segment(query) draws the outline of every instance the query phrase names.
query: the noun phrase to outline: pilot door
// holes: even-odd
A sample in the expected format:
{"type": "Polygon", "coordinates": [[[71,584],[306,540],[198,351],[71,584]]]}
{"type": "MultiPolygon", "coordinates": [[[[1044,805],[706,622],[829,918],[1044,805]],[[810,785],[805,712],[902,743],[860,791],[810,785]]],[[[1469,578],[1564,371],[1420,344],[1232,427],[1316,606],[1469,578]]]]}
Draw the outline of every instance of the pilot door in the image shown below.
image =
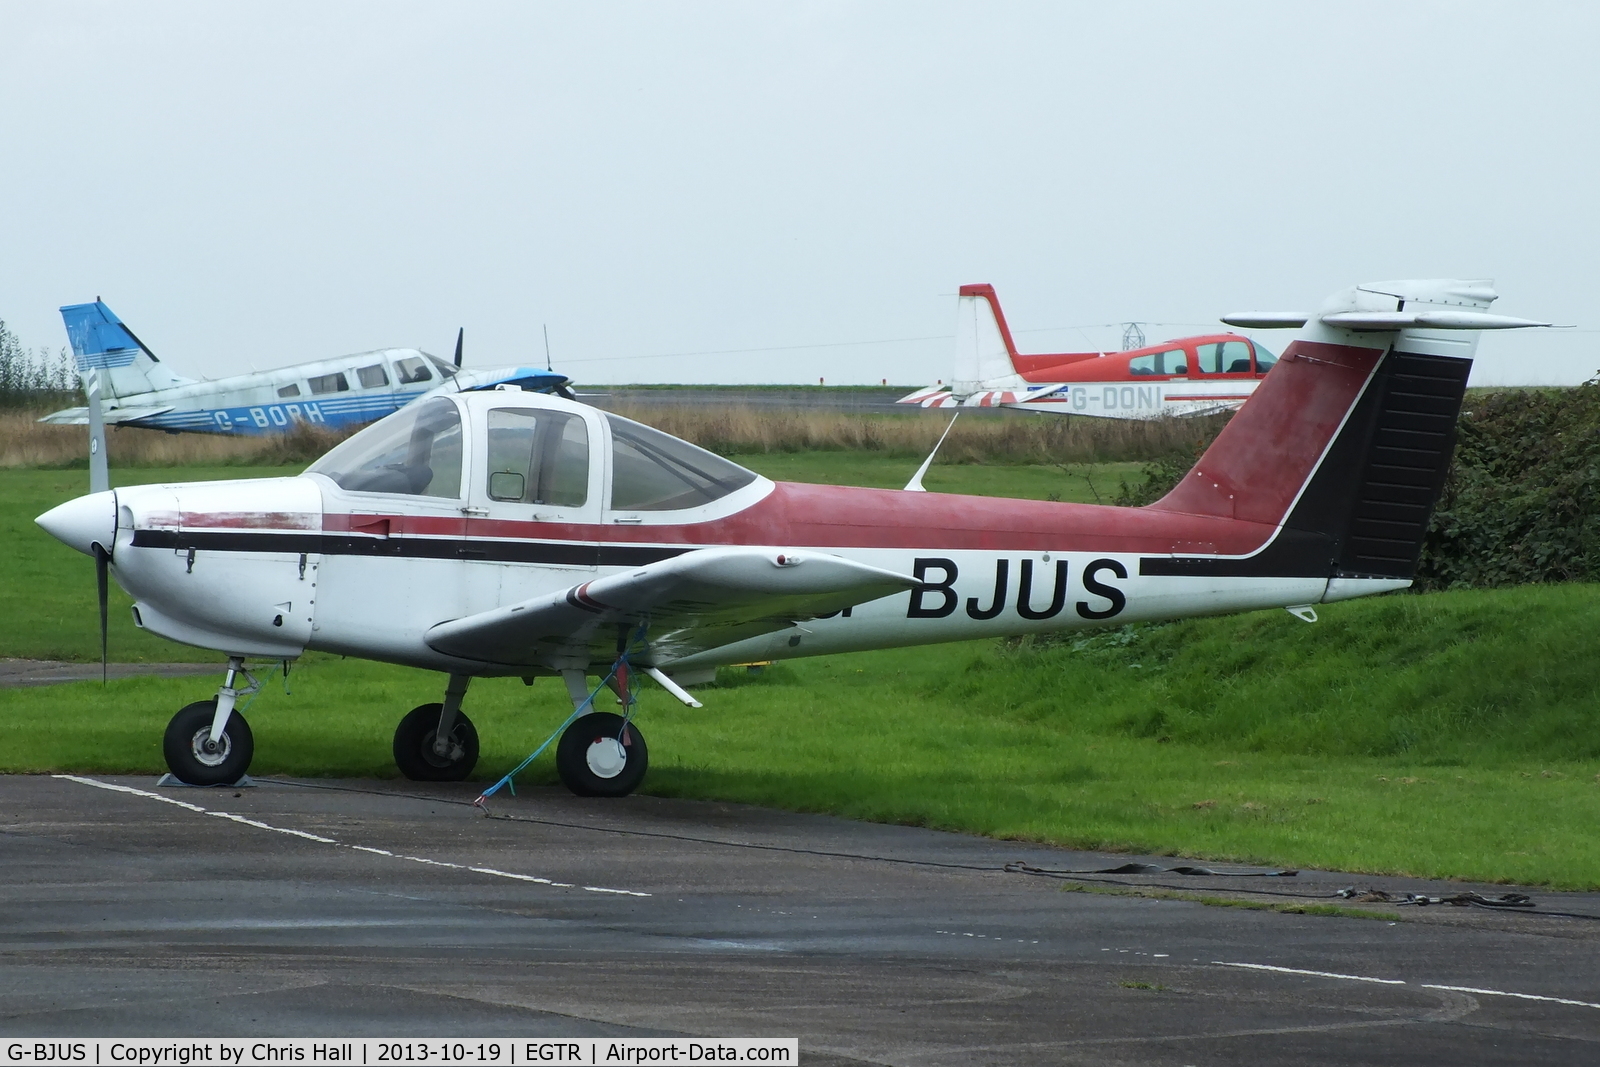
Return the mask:
{"type": "Polygon", "coordinates": [[[486,598],[490,584],[497,590],[490,607],[566,588],[594,577],[598,566],[601,471],[594,445],[597,420],[584,413],[533,406],[519,406],[509,396],[506,405],[489,407],[482,415],[484,432],[477,441],[482,454],[469,500],[465,554],[484,565],[471,578],[479,598],[486,598]]]}

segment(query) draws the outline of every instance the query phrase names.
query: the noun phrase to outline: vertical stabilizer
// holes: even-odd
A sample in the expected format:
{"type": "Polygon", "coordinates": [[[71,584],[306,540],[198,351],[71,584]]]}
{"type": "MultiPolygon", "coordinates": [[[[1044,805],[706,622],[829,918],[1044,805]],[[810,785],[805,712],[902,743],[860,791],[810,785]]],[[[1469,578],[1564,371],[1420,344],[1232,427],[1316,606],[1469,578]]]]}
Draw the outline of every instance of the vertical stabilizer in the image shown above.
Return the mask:
{"type": "MultiPolygon", "coordinates": [[[[1413,576],[1430,515],[1442,489],[1455,443],[1456,423],[1480,330],[1550,325],[1486,312],[1496,296],[1487,282],[1421,280],[1362,285],[1335,295],[1314,315],[1268,312],[1225,316],[1230,325],[1304,325],[1277,364],[1183,480],[1151,508],[1240,519],[1279,528],[1273,539],[1247,563],[1219,558],[1170,561],[1166,573],[1224,573],[1323,576],[1347,582],[1389,581],[1404,586],[1413,576]]],[[[1341,596],[1330,583],[1328,600],[1341,596]]]]}
{"type": "Polygon", "coordinates": [[[92,303],[65,306],[60,309],[74,354],[78,371],[87,392],[90,386],[88,371],[98,371],[101,396],[108,402],[134,395],[189,384],[193,381],[171,373],[104,303],[98,300],[92,303]]]}
{"type": "Polygon", "coordinates": [[[955,362],[951,389],[959,397],[987,389],[1017,387],[1023,384],[1012,361],[1016,350],[992,284],[963,285],[959,291],[955,362]]]}

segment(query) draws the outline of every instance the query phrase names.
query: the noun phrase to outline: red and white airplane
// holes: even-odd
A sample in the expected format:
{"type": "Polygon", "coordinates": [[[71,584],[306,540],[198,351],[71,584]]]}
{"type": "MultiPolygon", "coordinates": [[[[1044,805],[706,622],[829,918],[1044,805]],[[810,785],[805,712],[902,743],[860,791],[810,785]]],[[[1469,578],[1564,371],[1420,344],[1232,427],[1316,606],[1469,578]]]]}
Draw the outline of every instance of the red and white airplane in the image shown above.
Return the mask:
{"type": "Polygon", "coordinates": [[[897,403],[927,407],[1003,407],[1029,411],[1128,419],[1209,414],[1237,408],[1250,397],[1277,359],[1267,348],[1239,334],[1223,333],[1186,337],[1126,351],[1041,354],[1019,354],[992,285],[980,284],[960,287],[954,377],[950,384],[922,388],[900,399],[897,403]]]}
{"type": "Polygon", "coordinates": [[[1545,325],[1486,312],[1496,293],[1482,282],[1412,281],[1357,287],[1333,296],[1318,313],[1229,316],[1238,326],[1304,326],[1258,389],[1179,486],[1154,505],[1132,508],[772,482],[725,459],[638,423],[548,395],[509,390],[441,395],[407,407],[349,438],[297,477],[126,487],[73,499],[38,517],[46,531],[95,559],[134,599],[135,622],[158,635],[228,655],[228,673],[217,697],[181,709],[166,730],[165,755],[175,776],[195,784],[234,781],[251,763],[251,730],[234,708],[248,659],[288,660],[312,649],[431,669],[448,676],[443,702],[424,704],[402,718],[393,745],[399,769],[414,779],[457,780],[472,771],[479,745],[462,700],[474,676],[560,677],[576,708],[556,750],[561,778],[580,795],[624,795],[640,783],[648,758],[631,699],[641,673],[693,703],[676,678],[724,664],[1280,607],[1314,619],[1313,605],[1407,587],[1454,445],[1456,422],[1479,330],[1545,325]],[[607,683],[622,697],[625,715],[593,711],[593,701],[607,683]]]}

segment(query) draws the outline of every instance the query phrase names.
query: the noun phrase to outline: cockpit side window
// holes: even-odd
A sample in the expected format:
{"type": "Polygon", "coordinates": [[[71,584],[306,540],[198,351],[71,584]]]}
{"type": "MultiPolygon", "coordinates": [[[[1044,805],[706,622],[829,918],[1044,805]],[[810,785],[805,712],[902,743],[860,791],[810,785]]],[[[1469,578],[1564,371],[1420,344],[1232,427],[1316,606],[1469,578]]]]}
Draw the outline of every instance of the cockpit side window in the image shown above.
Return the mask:
{"type": "Polygon", "coordinates": [[[1226,373],[1230,374],[1251,373],[1249,345],[1242,341],[1226,341],[1204,344],[1197,347],[1201,372],[1209,374],[1226,373]]]}
{"type": "Polygon", "coordinates": [[[454,403],[441,397],[406,407],[351,437],[308,468],[308,473],[321,473],[348,491],[450,498],[461,497],[462,463],[462,424],[454,403]]]}
{"type": "Polygon", "coordinates": [[[488,465],[485,490],[492,500],[561,507],[581,507],[587,502],[589,469],[588,431],[583,417],[572,413],[546,410],[513,408],[491,410],[488,414],[488,465]]]}
{"type": "Polygon", "coordinates": [[[707,504],[752,483],[757,475],[717,455],[642,424],[607,414],[614,449],[610,508],[620,511],[659,511],[685,509],[707,504]]]}
{"type": "Polygon", "coordinates": [[[1187,353],[1181,348],[1131,358],[1129,362],[1129,373],[1136,376],[1149,375],[1170,375],[1187,373],[1187,353]]]}
{"type": "Polygon", "coordinates": [[[1224,373],[1235,374],[1248,374],[1252,372],[1250,350],[1248,344],[1242,341],[1226,341],[1220,347],[1220,363],[1224,373]]]}
{"type": "Polygon", "coordinates": [[[395,367],[399,384],[406,385],[431,381],[433,377],[426,360],[420,357],[411,357],[395,361],[395,367]]]}

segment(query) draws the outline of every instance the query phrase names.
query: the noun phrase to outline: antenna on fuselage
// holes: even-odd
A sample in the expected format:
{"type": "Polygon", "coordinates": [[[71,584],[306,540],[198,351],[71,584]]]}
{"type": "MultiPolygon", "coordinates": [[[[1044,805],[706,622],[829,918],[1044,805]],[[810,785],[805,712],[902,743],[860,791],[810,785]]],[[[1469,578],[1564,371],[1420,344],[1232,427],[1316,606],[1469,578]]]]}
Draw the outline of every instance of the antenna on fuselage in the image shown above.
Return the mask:
{"type": "Polygon", "coordinates": [[[922,483],[922,479],[930,467],[940,447],[959,417],[960,412],[957,411],[930,453],[904,488],[903,491],[920,492],[927,491],[922,483]]]}
{"type": "Polygon", "coordinates": [[[549,341],[548,336],[548,330],[547,323],[543,325],[544,342],[546,350],[547,362],[547,371],[553,371],[549,341]]]}

